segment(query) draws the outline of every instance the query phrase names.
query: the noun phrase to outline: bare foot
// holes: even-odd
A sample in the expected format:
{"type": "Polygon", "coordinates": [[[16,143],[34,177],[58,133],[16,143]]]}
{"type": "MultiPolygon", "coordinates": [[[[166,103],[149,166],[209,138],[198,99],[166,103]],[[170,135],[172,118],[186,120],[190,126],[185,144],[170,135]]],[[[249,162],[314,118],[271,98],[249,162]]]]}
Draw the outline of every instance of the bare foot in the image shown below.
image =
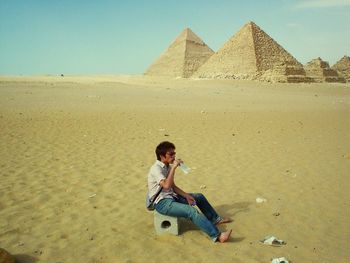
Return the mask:
{"type": "Polygon", "coordinates": [[[223,243],[227,241],[230,237],[232,230],[232,229],[229,230],[225,232],[222,232],[218,238],[218,241],[221,243],[223,243]]]}
{"type": "Polygon", "coordinates": [[[216,223],[216,225],[225,224],[223,223],[228,223],[232,222],[232,219],[228,218],[224,218],[222,219],[216,223]]]}

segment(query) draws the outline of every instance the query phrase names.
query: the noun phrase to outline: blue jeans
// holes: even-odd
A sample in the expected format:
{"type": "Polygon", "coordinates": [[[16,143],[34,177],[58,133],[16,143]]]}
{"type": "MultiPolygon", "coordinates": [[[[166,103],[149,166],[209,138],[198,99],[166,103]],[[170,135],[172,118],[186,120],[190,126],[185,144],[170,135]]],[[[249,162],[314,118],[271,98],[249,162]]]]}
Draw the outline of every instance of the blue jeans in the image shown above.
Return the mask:
{"type": "Polygon", "coordinates": [[[221,220],[217,213],[207,200],[203,194],[199,193],[191,193],[190,195],[195,199],[197,207],[201,210],[202,214],[195,208],[189,205],[186,199],[182,196],[178,196],[173,199],[168,198],[160,200],[155,206],[156,211],[162,214],[177,217],[181,217],[189,219],[200,229],[206,233],[213,241],[216,241],[221,232],[218,229],[215,224],[221,220]]]}

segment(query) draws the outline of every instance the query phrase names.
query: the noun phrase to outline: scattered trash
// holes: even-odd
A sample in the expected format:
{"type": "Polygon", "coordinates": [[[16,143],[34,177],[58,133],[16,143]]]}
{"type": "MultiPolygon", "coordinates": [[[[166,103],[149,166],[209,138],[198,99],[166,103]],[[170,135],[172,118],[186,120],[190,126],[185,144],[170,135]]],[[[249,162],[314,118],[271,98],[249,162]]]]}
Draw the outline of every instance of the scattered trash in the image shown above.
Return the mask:
{"type": "Polygon", "coordinates": [[[279,258],[275,258],[271,259],[271,263],[289,263],[289,262],[285,257],[281,257],[279,258]]]}
{"type": "Polygon", "coordinates": [[[205,189],[206,187],[206,185],[202,185],[201,184],[200,189],[205,189]]]}
{"type": "Polygon", "coordinates": [[[166,137],[171,135],[167,134],[164,134],[165,137],[166,135],[166,137]]]}
{"type": "Polygon", "coordinates": [[[203,114],[207,112],[205,110],[200,110],[202,111],[199,113],[203,114]]]}
{"type": "Polygon", "coordinates": [[[268,245],[278,246],[285,245],[286,243],[285,241],[277,239],[276,237],[272,236],[267,236],[262,240],[259,241],[262,243],[268,245]]]}
{"type": "Polygon", "coordinates": [[[91,198],[97,195],[96,194],[96,193],[93,194],[88,197],[91,198]]]}
{"type": "Polygon", "coordinates": [[[256,203],[263,203],[268,201],[266,199],[261,197],[257,197],[256,199],[256,203]]]}

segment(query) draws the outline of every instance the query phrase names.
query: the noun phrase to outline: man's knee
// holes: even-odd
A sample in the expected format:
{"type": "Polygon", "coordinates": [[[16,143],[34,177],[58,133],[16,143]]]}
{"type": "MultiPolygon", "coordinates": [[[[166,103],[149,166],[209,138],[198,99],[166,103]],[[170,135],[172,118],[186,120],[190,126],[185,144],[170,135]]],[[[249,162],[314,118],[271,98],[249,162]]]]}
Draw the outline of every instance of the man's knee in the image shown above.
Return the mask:
{"type": "Polygon", "coordinates": [[[198,213],[197,209],[194,209],[196,208],[190,206],[187,211],[187,214],[188,218],[193,218],[198,215],[198,213]]]}

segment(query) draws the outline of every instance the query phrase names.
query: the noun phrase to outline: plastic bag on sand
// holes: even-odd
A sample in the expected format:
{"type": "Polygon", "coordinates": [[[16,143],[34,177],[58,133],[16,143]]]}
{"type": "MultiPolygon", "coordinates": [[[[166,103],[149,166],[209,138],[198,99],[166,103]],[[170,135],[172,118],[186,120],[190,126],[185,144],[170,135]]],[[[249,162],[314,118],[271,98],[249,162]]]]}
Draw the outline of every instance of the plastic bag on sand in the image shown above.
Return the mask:
{"type": "Polygon", "coordinates": [[[275,258],[271,259],[271,263],[289,263],[289,262],[285,257],[281,257],[279,258],[275,258]]]}
{"type": "Polygon", "coordinates": [[[278,246],[283,245],[287,244],[286,243],[285,241],[277,239],[276,237],[272,236],[267,236],[262,240],[259,241],[263,243],[263,244],[272,245],[278,246]]]}

